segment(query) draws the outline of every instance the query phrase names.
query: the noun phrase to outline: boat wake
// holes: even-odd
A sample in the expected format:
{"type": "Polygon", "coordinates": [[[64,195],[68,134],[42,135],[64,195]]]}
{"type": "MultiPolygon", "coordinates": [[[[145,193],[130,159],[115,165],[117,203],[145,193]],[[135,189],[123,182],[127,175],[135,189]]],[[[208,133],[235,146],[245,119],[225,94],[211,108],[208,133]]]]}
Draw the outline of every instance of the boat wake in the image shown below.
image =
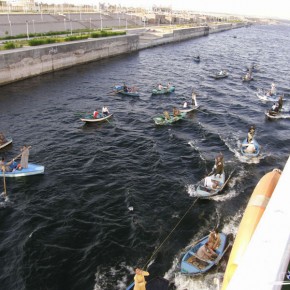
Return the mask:
{"type": "Polygon", "coordinates": [[[235,156],[240,162],[250,164],[257,164],[263,159],[268,156],[265,152],[261,154],[260,152],[259,156],[253,157],[245,156],[241,154],[240,148],[242,144],[242,143],[239,137],[237,136],[232,136],[234,137],[230,137],[225,140],[224,139],[225,144],[229,149],[230,151],[234,153],[235,156]]]}
{"type": "MultiPolygon", "coordinates": [[[[226,266],[226,262],[222,260],[219,264],[215,270],[201,276],[193,276],[184,275],[180,273],[180,262],[183,256],[190,246],[197,240],[197,236],[202,237],[204,229],[202,229],[198,234],[197,232],[193,240],[192,239],[187,247],[179,252],[177,254],[173,260],[171,268],[165,273],[164,278],[175,284],[176,290],[192,289],[207,290],[213,290],[220,289],[221,284],[226,266]]],[[[239,224],[241,218],[243,213],[239,211],[225,224],[221,231],[229,236],[235,236],[237,232],[239,224]]]]}
{"type": "Polygon", "coordinates": [[[10,205],[11,203],[11,201],[10,201],[8,196],[4,194],[6,193],[2,192],[0,195],[0,208],[4,208],[10,205]]]}

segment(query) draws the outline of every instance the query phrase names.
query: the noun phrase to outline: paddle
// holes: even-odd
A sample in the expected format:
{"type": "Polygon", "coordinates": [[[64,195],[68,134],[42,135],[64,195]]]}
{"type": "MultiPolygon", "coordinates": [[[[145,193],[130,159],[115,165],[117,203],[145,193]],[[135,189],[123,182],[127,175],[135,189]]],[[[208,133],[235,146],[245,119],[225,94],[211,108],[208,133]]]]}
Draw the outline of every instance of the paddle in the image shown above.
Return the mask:
{"type": "Polygon", "coordinates": [[[223,253],[216,259],[215,264],[217,265],[224,255],[230,246],[232,246],[232,245],[231,241],[227,246],[223,253]]]}
{"type": "Polygon", "coordinates": [[[198,109],[194,109],[196,110],[208,115],[209,114],[205,112],[198,109]]]}
{"type": "Polygon", "coordinates": [[[6,186],[5,171],[5,166],[2,166],[3,176],[4,190],[3,195],[5,199],[7,196],[6,186]]]}

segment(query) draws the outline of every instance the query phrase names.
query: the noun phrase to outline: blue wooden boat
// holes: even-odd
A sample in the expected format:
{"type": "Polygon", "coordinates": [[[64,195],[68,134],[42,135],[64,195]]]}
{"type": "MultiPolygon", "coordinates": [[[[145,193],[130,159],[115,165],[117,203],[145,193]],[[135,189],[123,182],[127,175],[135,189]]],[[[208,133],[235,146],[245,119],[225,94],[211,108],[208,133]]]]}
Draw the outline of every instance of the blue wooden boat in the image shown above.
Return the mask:
{"type": "Polygon", "coordinates": [[[1,149],[7,146],[12,143],[13,139],[12,141],[12,138],[6,138],[6,142],[4,144],[0,145],[0,149],[1,149]]]}
{"type": "MultiPolygon", "coordinates": [[[[146,283],[146,290],[168,290],[169,288],[169,281],[167,279],[160,277],[156,277],[146,283]]],[[[135,283],[133,282],[125,289],[128,290],[133,290],[135,285],[135,283]]]]}
{"type": "Polygon", "coordinates": [[[213,266],[217,265],[223,256],[227,249],[226,246],[227,240],[227,236],[223,233],[219,233],[221,241],[219,248],[215,250],[216,254],[218,255],[216,259],[214,260],[203,260],[197,257],[196,253],[197,253],[198,249],[202,246],[207,242],[208,242],[208,236],[204,237],[195,243],[186,253],[183,257],[181,263],[181,273],[187,275],[194,276],[200,274],[202,274],[210,270],[213,266]]]}
{"type": "Polygon", "coordinates": [[[124,95],[138,97],[140,96],[138,92],[136,91],[131,87],[127,87],[127,91],[124,90],[124,86],[122,85],[117,85],[113,87],[117,94],[118,93],[124,95]]]}
{"type": "Polygon", "coordinates": [[[209,197],[217,194],[224,188],[226,180],[225,179],[225,172],[224,172],[220,175],[216,175],[212,174],[208,176],[213,180],[218,181],[218,187],[214,189],[211,188],[204,185],[205,183],[205,178],[201,180],[196,190],[196,196],[201,197],[209,197]]]}
{"type": "Polygon", "coordinates": [[[156,125],[168,125],[176,122],[182,119],[186,116],[186,112],[181,112],[180,114],[174,117],[173,114],[168,115],[171,117],[168,119],[166,119],[164,115],[161,115],[153,118],[154,121],[156,125]]]}
{"type": "Polygon", "coordinates": [[[255,152],[251,153],[248,153],[244,151],[246,148],[247,147],[246,144],[248,144],[247,139],[248,138],[245,138],[242,143],[241,146],[241,153],[242,155],[250,158],[253,157],[257,157],[259,155],[260,151],[260,146],[256,140],[254,139],[252,140],[255,147],[255,152]]]}
{"type": "Polygon", "coordinates": [[[106,121],[109,122],[108,119],[112,117],[113,115],[114,114],[110,114],[106,116],[104,116],[100,113],[96,119],[95,117],[94,119],[93,114],[87,115],[80,119],[82,122],[89,123],[93,123],[106,121]]]}
{"type": "Polygon", "coordinates": [[[175,91],[175,86],[172,86],[168,88],[165,86],[164,85],[163,89],[159,90],[158,88],[154,88],[152,91],[152,95],[166,94],[171,93],[175,91]]]}
{"type": "MultiPolygon", "coordinates": [[[[20,177],[33,175],[42,174],[44,173],[44,166],[31,163],[28,163],[28,168],[24,168],[20,170],[16,170],[12,172],[9,172],[5,171],[5,177],[20,177]]],[[[0,173],[0,177],[3,176],[3,172],[1,170],[0,173]]]]}

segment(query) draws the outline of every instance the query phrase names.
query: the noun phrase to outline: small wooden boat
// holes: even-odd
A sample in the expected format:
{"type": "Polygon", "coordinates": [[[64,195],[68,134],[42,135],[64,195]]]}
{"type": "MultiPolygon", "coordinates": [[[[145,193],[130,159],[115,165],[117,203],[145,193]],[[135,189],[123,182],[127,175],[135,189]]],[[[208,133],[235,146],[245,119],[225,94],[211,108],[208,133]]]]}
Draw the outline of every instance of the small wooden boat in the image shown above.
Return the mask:
{"type": "Polygon", "coordinates": [[[227,71],[223,70],[225,71],[221,71],[211,76],[216,79],[220,79],[228,77],[228,75],[229,75],[227,71]]]}
{"type": "Polygon", "coordinates": [[[195,106],[190,107],[192,108],[184,108],[180,109],[180,112],[183,113],[188,113],[198,109],[199,107],[199,105],[195,106]]]}
{"type": "Polygon", "coordinates": [[[196,196],[201,198],[205,198],[210,197],[216,195],[222,191],[230,179],[233,173],[232,171],[226,180],[225,175],[226,177],[225,172],[224,172],[220,175],[218,175],[212,174],[208,176],[211,180],[219,182],[218,183],[218,187],[214,189],[204,185],[205,183],[205,178],[200,181],[200,183],[196,189],[196,196]]]}
{"type": "Polygon", "coordinates": [[[197,56],[193,56],[193,60],[198,63],[200,62],[200,56],[199,55],[197,56]]]}
{"type": "Polygon", "coordinates": [[[175,86],[173,86],[169,87],[169,88],[165,86],[166,87],[162,87],[164,88],[160,90],[158,88],[154,88],[152,91],[152,95],[166,94],[171,93],[175,91],[175,86]]]}
{"type": "Polygon", "coordinates": [[[256,140],[254,139],[252,140],[253,144],[255,147],[255,152],[251,153],[249,153],[245,152],[246,146],[247,148],[246,144],[248,144],[247,139],[248,138],[245,138],[242,143],[241,146],[241,153],[242,155],[250,158],[253,157],[257,157],[259,155],[260,151],[260,146],[256,140]]]}
{"type": "Polygon", "coordinates": [[[253,80],[253,77],[250,75],[247,74],[243,76],[242,79],[243,82],[248,82],[253,80]]]}
{"type": "Polygon", "coordinates": [[[201,239],[194,244],[186,253],[183,257],[181,263],[181,273],[187,275],[194,276],[200,274],[202,274],[210,270],[213,266],[217,265],[223,256],[227,249],[226,246],[227,240],[227,236],[223,233],[219,233],[221,241],[219,248],[215,250],[215,251],[218,256],[214,259],[216,260],[204,260],[199,258],[196,254],[199,248],[205,244],[208,240],[209,237],[207,236],[201,239]]]}
{"type": "Polygon", "coordinates": [[[7,146],[12,143],[13,139],[12,141],[12,138],[6,138],[6,142],[4,144],[0,145],[0,149],[1,149],[7,146]]]}
{"type": "Polygon", "coordinates": [[[231,279],[240,263],[247,248],[249,244],[257,226],[264,212],[281,175],[279,171],[274,170],[264,175],[257,184],[253,192],[245,210],[237,232],[229,258],[224,276],[222,287],[222,290],[226,290],[231,279]]]}
{"type": "Polygon", "coordinates": [[[116,85],[114,88],[114,89],[116,92],[117,93],[124,95],[138,97],[140,96],[138,92],[132,87],[127,87],[127,89],[125,92],[124,87],[125,86],[120,85],[116,85]]]}
{"type": "MultiPolygon", "coordinates": [[[[31,163],[28,163],[28,168],[24,168],[20,170],[14,170],[13,172],[9,172],[5,171],[5,177],[17,177],[28,176],[32,175],[43,174],[44,172],[44,166],[31,163]]],[[[3,172],[1,170],[0,173],[0,177],[3,176],[3,172]]]]}
{"type": "MultiPolygon", "coordinates": [[[[167,279],[160,277],[156,277],[150,280],[146,283],[146,290],[169,290],[169,282],[167,279]]],[[[135,283],[133,282],[125,289],[128,290],[133,290],[135,285],[135,283]]]]}
{"type": "Polygon", "coordinates": [[[265,112],[265,115],[270,119],[288,119],[290,118],[290,114],[286,114],[281,112],[277,112],[270,110],[269,110],[265,112]]]}
{"type": "Polygon", "coordinates": [[[106,116],[104,116],[101,114],[98,115],[98,118],[93,118],[93,114],[89,114],[91,115],[87,115],[80,119],[83,122],[90,123],[101,122],[105,121],[110,122],[107,120],[113,116],[113,114],[110,114],[106,116]]]}
{"type": "Polygon", "coordinates": [[[187,115],[185,114],[187,113],[183,112],[178,115],[174,117],[171,113],[169,116],[171,117],[168,119],[166,119],[164,115],[158,116],[159,117],[154,117],[153,119],[156,125],[166,125],[174,123],[182,119],[187,115]]]}

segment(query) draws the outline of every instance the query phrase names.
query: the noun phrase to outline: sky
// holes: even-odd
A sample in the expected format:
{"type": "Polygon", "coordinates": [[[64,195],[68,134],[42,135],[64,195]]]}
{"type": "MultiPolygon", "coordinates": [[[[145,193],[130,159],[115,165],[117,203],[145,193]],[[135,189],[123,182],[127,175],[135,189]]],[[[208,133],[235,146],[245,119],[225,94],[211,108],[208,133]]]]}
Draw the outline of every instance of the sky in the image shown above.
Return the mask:
{"type": "Polygon", "coordinates": [[[42,0],[43,3],[53,3],[57,4],[68,3],[77,4],[81,5],[86,4],[95,5],[99,3],[119,4],[123,6],[140,7],[149,8],[154,5],[159,6],[171,6],[173,10],[190,10],[204,12],[230,13],[235,14],[248,15],[252,16],[275,17],[287,19],[290,19],[290,1],[286,0],[108,0],[99,1],[91,0],[42,0]]]}

